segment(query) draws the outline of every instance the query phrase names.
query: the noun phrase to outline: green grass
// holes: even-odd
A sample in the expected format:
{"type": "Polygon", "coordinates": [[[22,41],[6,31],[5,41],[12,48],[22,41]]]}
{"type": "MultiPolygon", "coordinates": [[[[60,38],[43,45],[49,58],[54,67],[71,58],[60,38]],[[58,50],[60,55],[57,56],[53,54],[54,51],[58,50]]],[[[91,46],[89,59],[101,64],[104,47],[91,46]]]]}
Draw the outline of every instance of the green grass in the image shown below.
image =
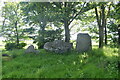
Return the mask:
{"type": "Polygon", "coordinates": [[[117,67],[118,55],[118,49],[116,48],[104,47],[103,49],[99,49],[96,47],[94,47],[93,50],[85,53],[79,53],[73,50],[64,54],[58,54],[51,52],[46,51],[43,49],[41,49],[39,54],[38,55],[32,54],[24,54],[24,50],[2,51],[4,52],[1,53],[4,53],[15,56],[16,57],[5,61],[3,57],[2,66],[2,77],[5,78],[118,78],[118,71],[117,67]]]}

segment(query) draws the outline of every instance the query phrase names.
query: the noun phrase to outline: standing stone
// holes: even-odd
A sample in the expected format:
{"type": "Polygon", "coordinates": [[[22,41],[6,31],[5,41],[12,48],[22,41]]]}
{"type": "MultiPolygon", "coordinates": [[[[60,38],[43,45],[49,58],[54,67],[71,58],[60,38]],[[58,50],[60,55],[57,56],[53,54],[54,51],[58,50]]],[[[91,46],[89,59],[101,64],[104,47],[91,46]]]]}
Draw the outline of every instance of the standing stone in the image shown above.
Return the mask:
{"type": "Polygon", "coordinates": [[[76,50],[79,52],[85,52],[92,49],[91,40],[91,38],[88,33],[79,33],[77,36],[76,46],[76,50]]]}

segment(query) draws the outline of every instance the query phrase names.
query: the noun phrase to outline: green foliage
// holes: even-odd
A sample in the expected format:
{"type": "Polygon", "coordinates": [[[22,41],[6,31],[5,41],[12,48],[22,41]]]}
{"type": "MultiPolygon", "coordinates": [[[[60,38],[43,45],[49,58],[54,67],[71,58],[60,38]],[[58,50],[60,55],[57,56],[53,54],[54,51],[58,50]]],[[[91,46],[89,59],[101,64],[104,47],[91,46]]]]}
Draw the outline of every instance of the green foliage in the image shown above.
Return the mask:
{"type": "Polygon", "coordinates": [[[114,4],[112,5],[114,9],[111,11],[110,17],[116,19],[116,20],[118,23],[119,25],[120,21],[120,15],[119,17],[120,11],[120,0],[115,6],[114,4]]]}
{"type": "Polygon", "coordinates": [[[18,49],[21,49],[27,45],[26,43],[20,43],[18,47],[18,49]]]}
{"type": "Polygon", "coordinates": [[[6,43],[5,48],[7,50],[11,50],[16,48],[16,43],[6,43]]]}
{"type": "Polygon", "coordinates": [[[43,48],[43,47],[46,42],[50,42],[56,40],[61,40],[63,38],[62,34],[61,34],[63,30],[59,29],[55,30],[49,30],[43,31],[39,31],[40,35],[36,38],[34,42],[36,42],[38,46],[39,50],[41,48],[43,48]]]}
{"type": "Polygon", "coordinates": [[[118,56],[118,48],[116,48],[104,47],[103,49],[93,48],[93,50],[89,52],[85,53],[79,53],[75,51],[71,51],[64,54],[58,54],[51,52],[49,52],[43,49],[40,49],[40,53],[38,55],[32,54],[23,54],[24,52],[24,50],[18,50],[9,51],[4,51],[1,53],[5,53],[11,55],[17,55],[17,57],[12,59],[13,60],[5,61],[3,57],[3,61],[2,73],[3,78],[118,78],[118,70],[117,66],[118,56]]]}
{"type": "Polygon", "coordinates": [[[39,36],[30,36],[30,38],[33,38],[34,41],[35,39],[34,43],[37,43],[38,47],[39,48],[43,48],[44,43],[49,42],[47,41],[52,41],[56,39],[60,39],[63,37],[61,36],[62,30],[60,30],[61,24],[58,20],[57,22],[58,19],[55,14],[54,10],[53,9],[52,3],[46,2],[48,3],[39,3],[41,2],[37,3],[36,2],[34,3],[29,3],[25,5],[22,6],[26,6],[23,9],[23,10],[25,14],[24,16],[25,16],[24,20],[31,26],[36,25],[37,27],[37,28],[35,27],[29,28],[24,31],[28,32],[29,34],[33,33],[31,34],[35,34],[39,36]],[[54,27],[53,26],[51,27],[51,25],[48,25],[50,24],[54,25],[54,27]],[[57,28],[56,30],[54,29],[55,28],[53,27],[57,28]],[[50,27],[51,29],[49,30],[50,27]]]}
{"type": "MultiPolygon", "coordinates": [[[[24,17],[25,15],[25,22],[29,23],[29,25],[34,25],[39,26],[39,27],[38,31],[45,30],[46,26],[49,22],[54,22],[51,24],[54,24],[57,28],[59,25],[56,26],[55,24],[61,23],[63,24],[59,27],[62,27],[64,23],[65,26],[66,24],[66,28],[64,28],[65,30],[65,38],[67,35],[69,39],[69,34],[70,34],[69,30],[69,26],[74,19],[78,18],[78,16],[87,11],[94,8],[95,5],[91,3],[81,2],[70,2],[72,3],[67,2],[63,3],[65,2],[56,3],[58,2],[50,2],[44,3],[44,2],[42,3],[38,2],[40,3],[36,2],[38,3],[34,2],[36,3],[29,3],[23,6],[26,6],[23,9],[23,10],[25,14],[24,17]]],[[[40,33],[38,32],[38,34],[42,34],[40,33]]]]}
{"type": "Polygon", "coordinates": [[[0,31],[1,35],[6,38],[6,42],[10,42],[15,43],[17,41],[19,41],[19,39],[23,39],[25,35],[23,30],[23,26],[25,26],[24,22],[23,21],[23,13],[21,9],[22,6],[18,3],[14,2],[15,3],[11,2],[5,2],[3,7],[2,8],[2,15],[3,19],[4,19],[2,24],[1,27],[2,27],[0,31]]]}
{"type": "Polygon", "coordinates": [[[110,21],[107,26],[108,28],[108,36],[110,44],[115,46],[116,45],[118,44],[118,37],[117,39],[118,33],[118,27],[116,23],[112,21],[110,21]]]}
{"type": "Polygon", "coordinates": [[[6,43],[5,48],[7,50],[20,49],[21,49],[26,46],[26,43],[21,43],[18,45],[15,43],[6,43]]]}

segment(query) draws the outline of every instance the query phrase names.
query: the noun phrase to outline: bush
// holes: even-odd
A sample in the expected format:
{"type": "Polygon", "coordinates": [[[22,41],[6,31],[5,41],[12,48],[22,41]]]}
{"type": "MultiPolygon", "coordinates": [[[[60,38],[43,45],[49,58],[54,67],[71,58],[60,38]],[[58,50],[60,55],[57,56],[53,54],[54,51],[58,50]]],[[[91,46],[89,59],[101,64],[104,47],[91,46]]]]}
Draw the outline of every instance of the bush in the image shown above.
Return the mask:
{"type": "Polygon", "coordinates": [[[5,48],[6,50],[10,50],[15,49],[17,45],[14,43],[6,43],[5,48]]]}
{"type": "Polygon", "coordinates": [[[26,43],[20,43],[19,46],[15,43],[6,43],[5,48],[7,50],[20,49],[21,49],[26,46],[26,43]]]}

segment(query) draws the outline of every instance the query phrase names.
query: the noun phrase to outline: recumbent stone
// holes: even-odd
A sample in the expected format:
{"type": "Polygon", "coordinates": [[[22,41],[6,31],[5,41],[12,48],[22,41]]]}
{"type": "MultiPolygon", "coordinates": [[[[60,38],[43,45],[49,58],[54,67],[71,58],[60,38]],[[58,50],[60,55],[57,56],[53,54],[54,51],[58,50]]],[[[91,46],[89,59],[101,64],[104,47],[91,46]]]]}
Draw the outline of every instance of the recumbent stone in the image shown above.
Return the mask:
{"type": "Polygon", "coordinates": [[[58,53],[63,53],[68,51],[71,50],[72,46],[72,44],[70,43],[65,42],[61,40],[56,40],[52,42],[49,42],[45,43],[44,48],[45,49],[49,51],[52,51],[58,53]]]}

